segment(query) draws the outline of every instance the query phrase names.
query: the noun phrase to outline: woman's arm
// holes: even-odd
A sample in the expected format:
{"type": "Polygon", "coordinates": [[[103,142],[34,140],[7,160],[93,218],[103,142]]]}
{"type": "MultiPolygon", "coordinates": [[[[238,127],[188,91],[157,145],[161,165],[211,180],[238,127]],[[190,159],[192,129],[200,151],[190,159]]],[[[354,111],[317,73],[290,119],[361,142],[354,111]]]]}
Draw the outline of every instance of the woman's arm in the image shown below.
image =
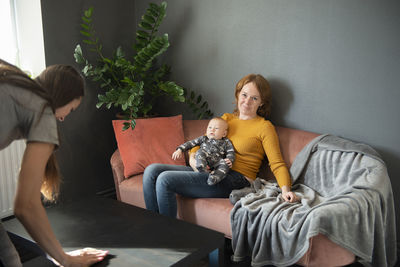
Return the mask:
{"type": "Polygon", "coordinates": [[[65,267],[70,266],[87,266],[103,259],[106,254],[102,253],[88,255],[75,257],[69,255],[64,252],[60,244],[56,238],[48,220],[45,210],[42,204],[40,191],[44,175],[47,162],[54,149],[54,145],[45,143],[35,142],[31,142],[27,144],[22,161],[15,200],[14,211],[15,215],[19,219],[33,239],[38,243],[40,247],[58,262],[65,267]]]}
{"type": "Polygon", "coordinates": [[[267,124],[266,131],[264,134],[263,146],[270,164],[271,171],[273,172],[282,191],[282,197],[285,201],[290,202],[296,202],[300,200],[295,193],[291,191],[291,180],[289,172],[280,150],[279,138],[276,132],[275,127],[269,121],[267,124]]]}

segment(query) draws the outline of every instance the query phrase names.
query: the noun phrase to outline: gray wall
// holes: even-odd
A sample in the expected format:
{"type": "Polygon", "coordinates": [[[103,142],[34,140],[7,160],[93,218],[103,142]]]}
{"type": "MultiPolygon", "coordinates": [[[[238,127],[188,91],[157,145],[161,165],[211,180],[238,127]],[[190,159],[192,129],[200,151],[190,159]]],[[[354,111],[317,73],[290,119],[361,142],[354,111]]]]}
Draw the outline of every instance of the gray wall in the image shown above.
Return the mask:
{"type": "MultiPolygon", "coordinates": [[[[250,1],[230,0],[169,0],[166,18],[161,31],[169,33],[171,45],[166,59],[172,67],[173,77],[181,85],[195,90],[207,98],[216,115],[232,111],[234,98],[233,92],[236,82],[247,73],[260,73],[269,79],[273,88],[273,107],[272,120],[275,124],[314,132],[334,134],[371,145],[380,153],[387,164],[395,198],[398,233],[400,229],[400,146],[398,137],[400,132],[400,90],[399,86],[400,68],[400,1],[330,0],[326,1],[316,0],[254,0],[250,1]]],[[[136,19],[142,15],[149,1],[136,1],[136,19]]],[[[172,114],[178,113],[182,106],[168,111],[172,114]]]]}
{"type": "MultiPolygon", "coordinates": [[[[87,80],[87,87],[86,94],[79,108],[68,116],[64,122],[60,123],[61,145],[57,154],[64,181],[62,185],[61,200],[75,198],[88,195],[114,187],[110,165],[110,157],[116,148],[116,144],[111,122],[115,118],[116,110],[96,109],[97,95],[100,91],[96,84],[87,80]]],[[[57,64],[70,64],[81,69],[75,62],[73,55],[75,47],[78,43],[83,44],[79,31],[83,11],[91,6],[95,8],[93,17],[98,34],[104,45],[104,54],[109,57],[117,42],[128,50],[135,32],[134,11],[134,2],[130,0],[99,0],[95,1],[83,0],[65,1],[41,0],[44,35],[46,65],[57,64]]],[[[91,59],[90,52],[86,50],[86,55],[91,59]]]]}
{"type": "MultiPolygon", "coordinates": [[[[392,183],[397,214],[397,228],[400,229],[400,181],[400,146],[398,141],[400,105],[400,92],[398,82],[400,75],[400,1],[346,0],[262,0],[243,1],[237,0],[169,0],[166,18],[159,32],[169,32],[171,46],[164,58],[172,67],[172,78],[183,86],[195,90],[205,96],[216,115],[232,111],[234,86],[241,77],[249,73],[260,73],[269,79],[273,88],[273,112],[271,120],[278,125],[322,133],[330,133],[371,145],[380,153],[387,164],[392,183]]],[[[95,109],[97,90],[95,86],[89,83],[88,96],[79,110],[64,122],[62,127],[64,143],[59,152],[62,170],[66,180],[64,186],[67,197],[95,192],[113,185],[108,161],[116,144],[110,122],[114,113],[95,109]]],[[[103,34],[106,49],[114,49],[116,44],[130,45],[133,28],[147,7],[149,1],[120,0],[116,1],[64,1],[42,0],[46,60],[47,64],[60,63],[74,63],[72,56],[73,49],[80,40],[79,29],[81,11],[91,5],[95,5],[99,33],[103,34]]],[[[193,118],[184,105],[172,105],[166,100],[158,109],[166,115],[184,112],[184,118],[193,118]]]]}

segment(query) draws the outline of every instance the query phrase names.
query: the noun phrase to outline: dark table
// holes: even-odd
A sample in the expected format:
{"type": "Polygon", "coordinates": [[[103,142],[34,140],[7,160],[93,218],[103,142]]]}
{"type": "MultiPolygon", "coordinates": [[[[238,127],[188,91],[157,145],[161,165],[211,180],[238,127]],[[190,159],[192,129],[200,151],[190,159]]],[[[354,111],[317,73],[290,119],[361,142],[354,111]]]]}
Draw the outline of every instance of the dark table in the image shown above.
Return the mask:
{"type": "MultiPolygon", "coordinates": [[[[92,247],[109,251],[109,255],[104,262],[99,263],[94,266],[116,266],[120,267],[129,266],[190,266],[198,262],[212,252],[218,249],[220,267],[223,266],[223,258],[224,234],[176,219],[164,216],[108,198],[100,197],[94,197],[63,203],[47,208],[47,214],[54,231],[65,251],[69,251],[86,247],[92,247]]],[[[4,226],[8,231],[24,238],[31,239],[17,219],[4,222],[4,226]]]]}

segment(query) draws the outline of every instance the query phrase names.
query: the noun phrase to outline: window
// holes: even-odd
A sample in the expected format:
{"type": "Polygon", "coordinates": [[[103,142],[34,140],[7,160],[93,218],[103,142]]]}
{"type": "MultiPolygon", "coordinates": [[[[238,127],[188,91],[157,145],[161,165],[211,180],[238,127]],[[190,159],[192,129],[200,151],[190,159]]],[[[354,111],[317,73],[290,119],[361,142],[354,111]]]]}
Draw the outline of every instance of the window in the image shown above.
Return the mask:
{"type": "MultiPolygon", "coordinates": [[[[18,66],[25,71],[35,76],[41,72],[45,67],[44,51],[41,16],[40,0],[0,0],[0,58],[18,66]]],[[[13,206],[16,187],[21,160],[26,146],[24,140],[18,140],[13,142],[10,146],[0,151],[0,219],[7,217],[13,214],[13,206]]]]}
{"type": "Polygon", "coordinates": [[[16,65],[25,71],[33,75],[34,77],[40,73],[45,67],[43,32],[41,13],[41,5],[40,0],[0,0],[0,34],[1,38],[0,47],[0,57],[9,62],[16,65]]]}
{"type": "Polygon", "coordinates": [[[18,51],[16,35],[15,18],[14,13],[15,9],[13,5],[14,2],[9,0],[0,0],[0,21],[1,37],[2,41],[0,43],[0,58],[1,58],[13,64],[18,64],[18,51]]]}

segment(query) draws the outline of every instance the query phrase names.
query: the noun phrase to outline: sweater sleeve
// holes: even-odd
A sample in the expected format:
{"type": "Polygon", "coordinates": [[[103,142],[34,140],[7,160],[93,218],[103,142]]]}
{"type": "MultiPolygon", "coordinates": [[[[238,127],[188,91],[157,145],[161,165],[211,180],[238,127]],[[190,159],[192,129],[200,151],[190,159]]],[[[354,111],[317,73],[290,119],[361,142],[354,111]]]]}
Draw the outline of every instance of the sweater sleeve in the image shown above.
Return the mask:
{"type": "Polygon", "coordinates": [[[291,187],[291,180],[289,172],[280,150],[279,139],[275,129],[271,122],[267,121],[267,126],[265,130],[262,134],[263,144],[264,150],[267,156],[270,168],[274,175],[280,187],[287,186],[291,187]]]}

